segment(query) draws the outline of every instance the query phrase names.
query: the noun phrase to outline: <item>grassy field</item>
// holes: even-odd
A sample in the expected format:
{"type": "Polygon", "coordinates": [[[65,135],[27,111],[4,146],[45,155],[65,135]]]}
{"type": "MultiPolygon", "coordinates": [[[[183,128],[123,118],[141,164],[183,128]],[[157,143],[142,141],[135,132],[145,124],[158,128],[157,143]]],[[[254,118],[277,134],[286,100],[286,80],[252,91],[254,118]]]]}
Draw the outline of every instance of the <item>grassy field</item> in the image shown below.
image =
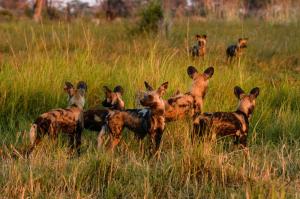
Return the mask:
{"type": "Polygon", "coordinates": [[[168,39],[161,35],[145,35],[133,36],[128,33],[128,24],[124,22],[106,23],[96,26],[91,23],[75,22],[71,24],[46,22],[40,25],[27,21],[0,24],[0,144],[2,153],[0,157],[0,198],[263,198],[300,198],[300,28],[299,24],[277,25],[258,21],[232,22],[189,22],[184,20],[175,24],[168,39]],[[98,107],[103,96],[102,85],[112,86],[119,84],[125,88],[124,100],[128,108],[134,107],[136,91],[144,90],[143,81],[148,81],[156,87],[165,81],[169,81],[169,87],[165,99],[178,89],[184,92],[188,90],[192,80],[186,74],[187,65],[194,65],[201,71],[210,66],[215,66],[215,73],[209,84],[209,88],[203,111],[234,111],[237,105],[237,101],[233,93],[233,87],[239,85],[247,91],[257,86],[261,89],[256,108],[250,122],[249,147],[250,155],[247,159],[242,151],[233,149],[230,139],[220,139],[215,143],[205,141],[193,146],[189,140],[191,121],[181,121],[168,124],[163,137],[159,158],[148,160],[139,149],[139,145],[132,133],[126,131],[122,141],[114,155],[95,150],[97,133],[85,131],[83,135],[82,155],[77,158],[69,158],[66,139],[62,136],[56,143],[46,138],[29,159],[11,157],[11,147],[24,148],[29,145],[28,131],[31,123],[38,115],[53,108],[65,107],[67,103],[63,87],[64,82],[84,80],[88,85],[87,103],[85,108],[98,107]],[[240,62],[228,66],[225,61],[225,48],[242,36],[249,37],[249,46],[240,62]],[[204,61],[192,60],[187,53],[187,49],[193,42],[194,33],[206,33],[208,37],[208,55],[204,61]]]}

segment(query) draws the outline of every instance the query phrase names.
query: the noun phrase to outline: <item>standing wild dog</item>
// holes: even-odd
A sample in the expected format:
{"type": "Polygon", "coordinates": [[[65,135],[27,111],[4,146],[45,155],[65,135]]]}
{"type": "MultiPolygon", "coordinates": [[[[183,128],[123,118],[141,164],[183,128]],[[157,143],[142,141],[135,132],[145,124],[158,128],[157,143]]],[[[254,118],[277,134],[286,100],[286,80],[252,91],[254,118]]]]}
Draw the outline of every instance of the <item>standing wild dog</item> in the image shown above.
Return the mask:
{"type": "Polygon", "coordinates": [[[103,127],[99,134],[98,139],[98,146],[101,146],[106,129],[110,134],[110,149],[113,151],[115,147],[120,141],[122,132],[125,127],[134,132],[137,138],[143,139],[147,134],[150,136],[152,144],[151,147],[155,146],[153,147],[156,152],[160,145],[162,135],[165,128],[165,119],[164,115],[165,109],[165,104],[162,98],[168,86],[168,82],[163,83],[156,91],[145,81],[145,86],[147,90],[144,94],[140,102],[142,106],[149,107],[142,109],[128,109],[121,111],[111,111],[107,117],[107,123],[105,127],[103,127]]]}
{"type": "Polygon", "coordinates": [[[105,98],[101,105],[107,109],[92,109],[84,111],[84,128],[92,131],[96,131],[98,132],[103,128],[101,127],[105,124],[106,116],[108,115],[109,111],[108,109],[113,110],[123,110],[125,107],[124,101],[122,99],[123,92],[123,88],[120,86],[116,86],[112,92],[107,86],[103,87],[105,94],[105,98]]]}
{"type": "Polygon", "coordinates": [[[259,88],[253,88],[250,92],[250,94],[246,94],[240,87],[236,86],[234,89],[234,93],[239,101],[237,109],[235,112],[221,112],[205,113],[197,117],[194,121],[194,134],[202,136],[206,131],[211,134],[213,138],[217,136],[234,136],[235,140],[234,144],[240,144],[244,149],[247,145],[247,138],[249,127],[249,119],[254,110],[256,102],[256,99],[259,94],[259,88]]]}
{"type": "Polygon", "coordinates": [[[242,50],[245,48],[247,48],[248,38],[239,38],[237,44],[231,45],[227,48],[226,52],[227,58],[227,62],[232,62],[233,57],[240,57],[242,53],[242,50]]]}
{"type": "Polygon", "coordinates": [[[203,106],[205,96],[207,92],[208,88],[209,79],[213,76],[214,72],[214,67],[208,67],[203,73],[199,73],[194,66],[189,66],[187,69],[187,73],[193,80],[192,87],[191,85],[190,91],[184,94],[178,94],[170,98],[165,102],[166,104],[165,118],[167,122],[179,120],[185,117],[190,117],[194,118],[196,115],[201,113],[203,106]]]}
{"type": "Polygon", "coordinates": [[[206,50],[207,36],[206,34],[200,35],[197,34],[195,37],[196,38],[196,42],[192,48],[191,47],[191,52],[193,57],[200,57],[204,58],[205,54],[206,54],[206,50]]]}
{"type": "Polygon", "coordinates": [[[87,86],[85,82],[79,81],[76,88],[69,82],[65,83],[64,89],[68,94],[68,108],[62,109],[55,109],[48,112],[44,113],[38,117],[32,125],[30,132],[30,138],[31,146],[29,150],[28,155],[30,154],[36,145],[38,145],[44,135],[48,134],[50,137],[56,138],[59,132],[65,133],[69,135],[70,141],[70,145],[73,150],[74,148],[74,140],[78,155],[80,152],[81,138],[81,134],[84,126],[83,119],[83,109],[85,101],[85,95],[87,90],[87,86]]]}

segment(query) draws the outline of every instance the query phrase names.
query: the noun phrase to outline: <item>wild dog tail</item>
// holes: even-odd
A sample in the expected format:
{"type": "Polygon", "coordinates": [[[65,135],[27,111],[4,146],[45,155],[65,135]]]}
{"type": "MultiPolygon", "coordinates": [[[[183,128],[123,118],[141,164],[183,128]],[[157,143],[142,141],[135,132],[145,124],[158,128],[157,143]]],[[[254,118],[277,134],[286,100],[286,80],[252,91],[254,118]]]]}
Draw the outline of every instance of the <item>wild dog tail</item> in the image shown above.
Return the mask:
{"type": "Polygon", "coordinates": [[[99,149],[101,148],[104,142],[104,137],[107,133],[108,135],[108,127],[106,123],[105,125],[103,125],[98,135],[97,142],[98,142],[97,147],[99,149]]]}
{"type": "Polygon", "coordinates": [[[33,146],[35,142],[37,135],[37,124],[33,123],[31,126],[29,134],[30,140],[31,145],[33,146]]]}

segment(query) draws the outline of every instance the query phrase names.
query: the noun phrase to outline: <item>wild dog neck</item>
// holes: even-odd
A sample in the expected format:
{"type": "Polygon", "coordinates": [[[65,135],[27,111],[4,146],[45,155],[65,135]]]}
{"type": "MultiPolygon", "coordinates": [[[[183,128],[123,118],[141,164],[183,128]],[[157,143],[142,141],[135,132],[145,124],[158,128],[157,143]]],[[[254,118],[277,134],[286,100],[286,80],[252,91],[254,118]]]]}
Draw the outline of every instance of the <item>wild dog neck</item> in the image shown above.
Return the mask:
{"type": "Polygon", "coordinates": [[[239,103],[238,107],[236,111],[237,113],[241,113],[245,114],[245,116],[249,119],[251,116],[254,110],[254,106],[252,105],[251,105],[248,107],[243,106],[242,103],[239,103]]]}
{"type": "Polygon", "coordinates": [[[150,106],[149,107],[151,111],[151,114],[154,116],[163,116],[165,112],[166,108],[164,100],[161,99],[161,102],[158,102],[154,103],[150,106]]]}
{"type": "Polygon", "coordinates": [[[69,102],[68,108],[76,108],[83,109],[85,103],[85,99],[81,97],[72,97],[69,102]]]}

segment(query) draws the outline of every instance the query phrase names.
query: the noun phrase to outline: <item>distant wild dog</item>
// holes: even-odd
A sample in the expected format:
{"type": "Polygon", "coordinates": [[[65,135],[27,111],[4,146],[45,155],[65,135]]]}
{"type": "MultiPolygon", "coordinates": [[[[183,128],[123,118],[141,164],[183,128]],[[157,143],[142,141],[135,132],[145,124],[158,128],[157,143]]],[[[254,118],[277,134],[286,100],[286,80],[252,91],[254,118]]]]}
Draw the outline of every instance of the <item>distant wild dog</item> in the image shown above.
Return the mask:
{"type": "Polygon", "coordinates": [[[65,133],[69,136],[70,140],[70,145],[73,150],[74,148],[74,139],[75,141],[75,147],[79,155],[80,151],[81,139],[81,134],[84,126],[83,117],[83,109],[85,102],[85,95],[87,90],[87,86],[85,82],[79,81],[75,89],[71,82],[66,82],[64,88],[68,95],[68,108],[62,109],[55,109],[48,112],[44,113],[38,117],[32,125],[30,131],[30,138],[31,146],[28,152],[28,156],[36,146],[46,134],[53,138],[57,137],[59,132],[65,133]]]}
{"type": "Polygon", "coordinates": [[[227,62],[232,62],[233,57],[240,57],[242,54],[242,50],[245,48],[247,48],[248,38],[239,38],[237,44],[231,45],[227,48],[226,52],[227,58],[227,62]]]}
{"type": "Polygon", "coordinates": [[[214,138],[217,136],[233,136],[235,139],[234,144],[240,144],[244,149],[247,145],[247,138],[249,127],[249,119],[253,112],[256,104],[256,99],[259,94],[259,88],[253,88],[250,92],[250,94],[246,94],[240,87],[236,86],[234,89],[234,93],[239,101],[237,109],[235,112],[221,112],[205,113],[198,116],[194,121],[194,133],[200,136],[204,134],[205,132],[210,134],[214,138]]]}
{"type": "Polygon", "coordinates": [[[206,54],[206,50],[207,36],[206,34],[200,35],[197,34],[196,36],[195,34],[196,42],[192,48],[191,47],[191,52],[193,57],[200,57],[204,58],[205,54],[206,54]]]}
{"type": "Polygon", "coordinates": [[[150,136],[152,144],[151,143],[152,152],[156,152],[160,145],[162,135],[165,128],[165,119],[164,115],[165,109],[165,104],[162,98],[168,86],[168,82],[163,83],[156,91],[145,81],[145,86],[147,90],[144,95],[140,100],[141,105],[149,108],[137,109],[128,109],[121,111],[111,111],[107,117],[107,124],[102,129],[99,134],[98,139],[98,147],[102,145],[103,141],[103,137],[106,133],[107,129],[110,135],[110,149],[113,151],[115,147],[120,141],[122,132],[125,127],[134,132],[139,139],[143,139],[146,135],[150,136]]]}
{"type": "Polygon", "coordinates": [[[108,115],[109,111],[108,109],[113,110],[124,110],[125,106],[124,102],[122,99],[123,92],[123,88],[120,86],[116,86],[112,92],[107,86],[103,87],[105,94],[105,99],[102,103],[102,104],[104,108],[102,109],[92,109],[84,111],[84,128],[92,131],[96,131],[98,132],[103,128],[101,127],[105,124],[106,116],[108,115]]]}
{"type": "Polygon", "coordinates": [[[189,117],[193,118],[196,115],[201,113],[203,106],[205,96],[207,92],[208,88],[209,79],[213,76],[214,72],[214,67],[209,67],[202,73],[198,73],[197,69],[193,66],[189,66],[187,69],[187,73],[189,77],[193,79],[193,82],[189,92],[182,94],[178,93],[178,94],[170,98],[165,102],[166,104],[165,118],[167,122],[179,120],[185,117],[189,117]]]}

